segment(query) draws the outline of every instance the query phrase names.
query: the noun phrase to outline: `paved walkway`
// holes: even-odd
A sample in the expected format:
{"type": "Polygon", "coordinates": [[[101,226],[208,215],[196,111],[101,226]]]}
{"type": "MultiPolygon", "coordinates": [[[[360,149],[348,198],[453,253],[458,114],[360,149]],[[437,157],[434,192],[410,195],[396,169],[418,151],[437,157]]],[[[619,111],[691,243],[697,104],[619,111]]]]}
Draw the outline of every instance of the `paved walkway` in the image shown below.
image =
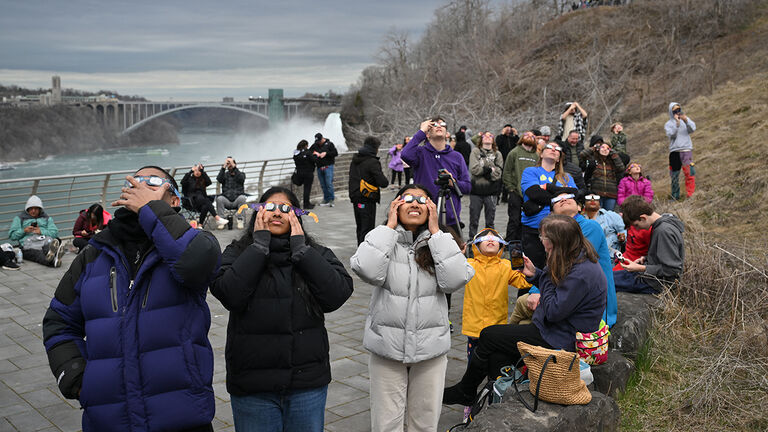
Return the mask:
{"type": "MultiPolygon", "coordinates": [[[[49,368],[42,341],[42,318],[60,279],[74,258],[74,254],[66,253],[62,269],[52,269],[28,262],[23,263],[21,271],[0,271],[0,431],[79,431],[82,412],[77,401],[63,399],[49,368]]],[[[362,345],[363,329],[372,287],[360,281],[350,270],[355,282],[353,295],[341,309],[326,316],[326,326],[328,330],[333,381],[329,387],[325,419],[327,431],[366,431],[370,429],[369,384],[367,369],[368,354],[362,345]]],[[[335,208],[315,208],[321,222],[317,225],[305,217],[307,230],[333,251],[346,266],[356,247],[354,219],[350,202],[340,197],[335,208]]],[[[217,403],[214,427],[216,431],[234,431],[229,395],[226,391],[224,351],[228,313],[214,297],[208,295],[212,323],[209,335],[214,351],[214,387],[217,403]]],[[[461,310],[464,295],[462,291],[453,295],[450,317],[456,329],[449,358],[446,382],[452,384],[458,381],[466,365],[466,338],[460,334],[461,310]]],[[[461,410],[444,407],[438,430],[444,430],[461,421],[461,410]]],[[[239,233],[235,231],[215,231],[223,250],[239,233]]],[[[506,231],[506,204],[499,204],[496,225],[502,233],[506,231]]],[[[378,220],[385,221],[386,205],[379,205],[378,220]]],[[[463,220],[468,220],[468,198],[463,201],[463,220]]],[[[383,201],[388,203],[395,193],[389,191],[384,193],[383,201]]]]}

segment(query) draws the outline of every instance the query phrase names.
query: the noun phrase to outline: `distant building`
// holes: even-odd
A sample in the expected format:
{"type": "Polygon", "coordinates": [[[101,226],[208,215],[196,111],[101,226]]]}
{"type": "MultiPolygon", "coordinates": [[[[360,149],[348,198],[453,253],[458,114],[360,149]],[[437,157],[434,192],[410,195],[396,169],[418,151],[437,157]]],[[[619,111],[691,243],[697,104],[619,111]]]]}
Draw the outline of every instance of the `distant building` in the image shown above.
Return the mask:
{"type": "Polygon", "coordinates": [[[229,103],[234,102],[234,98],[232,97],[223,97],[222,102],[227,103],[229,103]]]}
{"type": "Polygon", "coordinates": [[[60,76],[52,76],[52,82],[51,97],[50,104],[59,104],[62,102],[61,81],[60,76]]]}

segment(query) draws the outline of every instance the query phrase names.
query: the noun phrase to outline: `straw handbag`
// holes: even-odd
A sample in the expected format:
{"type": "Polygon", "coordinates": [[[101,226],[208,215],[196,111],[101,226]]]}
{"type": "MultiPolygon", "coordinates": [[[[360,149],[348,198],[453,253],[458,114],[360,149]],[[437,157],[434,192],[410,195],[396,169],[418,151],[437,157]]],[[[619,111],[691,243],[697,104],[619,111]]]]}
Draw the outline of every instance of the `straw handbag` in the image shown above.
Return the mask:
{"type": "Polygon", "coordinates": [[[590,392],[580,377],[580,371],[578,355],[574,353],[560,350],[553,350],[527,344],[523,342],[518,342],[517,347],[528,370],[529,390],[534,396],[534,405],[532,409],[517,391],[519,399],[531,411],[536,412],[539,399],[553,403],[565,405],[581,405],[589,403],[592,397],[590,392]]]}

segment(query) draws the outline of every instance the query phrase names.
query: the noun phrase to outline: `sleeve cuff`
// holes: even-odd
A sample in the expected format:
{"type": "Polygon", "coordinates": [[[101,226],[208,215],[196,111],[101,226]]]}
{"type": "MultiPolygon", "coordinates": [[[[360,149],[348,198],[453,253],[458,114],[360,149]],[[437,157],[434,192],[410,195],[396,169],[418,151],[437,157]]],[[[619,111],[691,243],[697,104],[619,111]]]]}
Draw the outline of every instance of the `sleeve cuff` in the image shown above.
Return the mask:
{"type": "Polygon", "coordinates": [[[267,230],[260,230],[253,233],[253,244],[258,250],[266,255],[270,254],[269,253],[269,245],[271,238],[271,233],[267,230]]]}
{"type": "Polygon", "coordinates": [[[291,252],[291,259],[295,262],[300,261],[306,252],[310,248],[306,243],[306,239],[304,235],[293,235],[289,237],[289,241],[291,252]]]}

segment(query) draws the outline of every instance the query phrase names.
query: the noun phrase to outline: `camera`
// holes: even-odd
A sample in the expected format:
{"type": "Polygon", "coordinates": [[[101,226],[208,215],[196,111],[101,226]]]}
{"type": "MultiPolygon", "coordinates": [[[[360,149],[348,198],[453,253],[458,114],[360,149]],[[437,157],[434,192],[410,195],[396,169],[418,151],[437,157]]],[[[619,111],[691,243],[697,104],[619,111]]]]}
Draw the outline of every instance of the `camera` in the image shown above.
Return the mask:
{"type": "Polygon", "coordinates": [[[439,186],[448,186],[450,183],[451,178],[452,178],[450,173],[445,169],[441,169],[439,170],[438,171],[438,176],[434,183],[439,186]]]}
{"type": "Polygon", "coordinates": [[[620,251],[616,251],[614,257],[614,262],[617,264],[628,264],[629,262],[623,255],[620,251]]]}

